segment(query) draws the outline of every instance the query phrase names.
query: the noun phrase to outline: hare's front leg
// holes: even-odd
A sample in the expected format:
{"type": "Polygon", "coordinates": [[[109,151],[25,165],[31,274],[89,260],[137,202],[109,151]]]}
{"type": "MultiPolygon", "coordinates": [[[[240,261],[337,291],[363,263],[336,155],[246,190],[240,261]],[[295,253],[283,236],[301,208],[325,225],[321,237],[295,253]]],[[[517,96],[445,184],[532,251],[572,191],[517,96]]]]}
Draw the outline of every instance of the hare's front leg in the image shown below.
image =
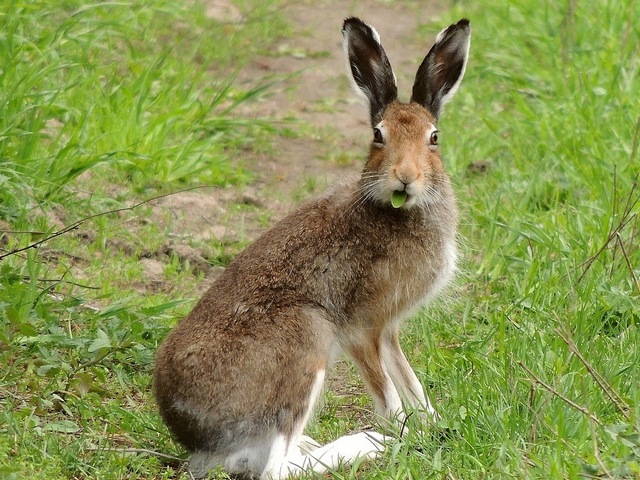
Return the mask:
{"type": "Polygon", "coordinates": [[[381,357],[383,366],[391,378],[397,390],[402,401],[409,410],[417,410],[422,414],[428,416],[430,420],[436,420],[438,417],[437,413],[426,396],[423,387],[414,372],[401,349],[397,329],[387,331],[382,337],[381,346],[381,357]]]}
{"type": "Polygon", "coordinates": [[[391,373],[388,369],[390,365],[390,361],[383,361],[382,355],[385,350],[381,336],[368,336],[348,345],[347,350],[357,365],[372,396],[376,412],[385,418],[402,423],[404,419],[401,399],[395,384],[391,377],[391,373]]]}

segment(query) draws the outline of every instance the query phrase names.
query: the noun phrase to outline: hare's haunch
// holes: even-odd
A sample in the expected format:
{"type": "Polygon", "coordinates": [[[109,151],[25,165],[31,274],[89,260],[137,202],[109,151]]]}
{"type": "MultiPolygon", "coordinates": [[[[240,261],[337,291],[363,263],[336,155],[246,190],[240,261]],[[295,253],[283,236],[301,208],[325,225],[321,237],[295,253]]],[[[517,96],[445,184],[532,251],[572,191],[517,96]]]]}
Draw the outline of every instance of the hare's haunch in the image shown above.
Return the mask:
{"type": "Polygon", "coordinates": [[[369,155],[361,175],[291,213],[236,257],[187,317],[179,323],[162,344],[156,357],[155,392],[161,415],[179,442],[192,452],[190,467],[195,476],[205,476],[209,469],[220,464],[230,473],[265,479],[285,479],[307,471],[323,472],[359,458],[373,458],[384,449],[385,436],[373,431],[345,436],[322,447],[302,433],[322,388],[326,372],[338,350],[347,352],[358,366],[380,416],[402,422],[403,406],[434,418],[435,412],[399,346],[398,331],[403,320],[445,286],[455,271],[457,211],[455,197],[439,153],[437,122],[444,104],[452,98],[464,75],[470,43],[470,26],[465,18],[441,31],[417,72],[409,104],[398,102],[395,76],[375,29],[354,17],[344,21],[343,39],[352,85],[368,106],[373,134],[369,155]]]}

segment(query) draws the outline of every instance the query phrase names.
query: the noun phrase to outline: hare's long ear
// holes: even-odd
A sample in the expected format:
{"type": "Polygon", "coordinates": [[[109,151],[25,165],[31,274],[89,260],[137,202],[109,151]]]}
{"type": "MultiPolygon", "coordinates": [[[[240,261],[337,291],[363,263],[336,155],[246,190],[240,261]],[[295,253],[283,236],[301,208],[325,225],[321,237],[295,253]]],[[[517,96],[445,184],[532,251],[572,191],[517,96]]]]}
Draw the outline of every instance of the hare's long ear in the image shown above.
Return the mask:
{"type": "Polygon", "coordinates": [[[468,58],[470,43],[471,30],[467,19],[462,19],[456,23],[444,29],[437,35],[435,43],[421,64],[417,72],[412,93],[411,101],[419,103],[432,113],[436,119],[440,116],[443,106],[453,97],[461,82],[464,74],[468,58]]]}
{"type": "Polygon", "coordinates": [[[370,116],[372,125],[379,124],[384,108],[391,102],[397,98],[397,88],[395,75],[380,41],[380,37],[377,31],[372,27],[358,19],[353,17],[345,20],[343,27],[343,45],[348,64],[348,70],[350,74],[350,79],[356,93],[364,99],[369,107],[370,116]]]}

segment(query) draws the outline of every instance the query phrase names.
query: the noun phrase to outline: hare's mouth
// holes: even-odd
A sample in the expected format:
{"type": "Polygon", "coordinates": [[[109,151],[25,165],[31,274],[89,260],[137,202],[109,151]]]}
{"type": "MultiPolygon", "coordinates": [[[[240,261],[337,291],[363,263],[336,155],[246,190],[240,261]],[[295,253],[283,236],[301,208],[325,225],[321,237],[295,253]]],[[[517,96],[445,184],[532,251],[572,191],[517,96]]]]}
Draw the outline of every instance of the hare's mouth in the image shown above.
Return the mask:
{"type": "Polygon", "coordinates": [[[406,190],[395,190],[392,192],[391,201],[391,205],[395,208],[401,208],[405,203],[407,199],[408,195],[406,191],[406,190]]]}

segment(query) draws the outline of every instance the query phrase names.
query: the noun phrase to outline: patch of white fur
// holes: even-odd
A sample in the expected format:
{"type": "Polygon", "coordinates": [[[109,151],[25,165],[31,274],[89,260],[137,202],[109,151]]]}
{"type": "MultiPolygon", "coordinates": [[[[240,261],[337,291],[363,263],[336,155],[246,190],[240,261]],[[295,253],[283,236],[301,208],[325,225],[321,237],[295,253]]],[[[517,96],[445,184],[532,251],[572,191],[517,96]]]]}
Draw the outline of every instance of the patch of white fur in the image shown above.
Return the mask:
{"type": "Polygon", "coordinates": [[[389,365],[381,358],[380,360],[385,379],[385,385],[383,391],[383,399],[374,399],[374,403],[378,414],[391,421],[404,416],[403,411],[401,398],[392,378],[392,372],[388,370],[389,365]]]}
{"type": "Polygon", "coordinates": [[[373,35],[374,40],[381,46],[381,38],[378,31],[374,27],[370,25],[365,23],[371,30],[373,35]]]}
{"type": "Polygon", "coordinates": [[[288,439],[284,434],[279,434],[273,440],[269,454],[269,459],[259,479],[269,480],[284,479],[302,472],[302,468],[293,464],[289,465],[289,461],[301,458],[299,451],[293,451],[291,448],[298,449],[298,445],[293,445],[292,439],[288,439]]]}
{"type": "Polygon", "coordinates": [[[432,298],[440,292],[451,280],[455,274],[457,262],[457,248],[455,238],[451,238],[446,241],[443,249],[444,257],[444,265],[439,275],[435,280],[434,284],[428,295],[428,299],[432,298]]]}
{"type": "Polygon", "coordinates": [[[334,441],[315,451],[311,454],[305,457],[306,469],[310,469],[319,474],[353,463],[357,460],[370,460],[375,458],[384,450],[386,441],[389,439],[378,432],[369,431],[341,437],[334,441]]]}
{"type": "Polygon", "coordinates": [[[308,398],[308,405],[307,410],[304,415],[299,421],[293,434],[288,438],[282,434],[276,435],[274,438],[269,451],[269,457],[264,466],[262,472],[261,479],[284,479],[292,476],[297,475],[307,468],[309,463],[303,453],[307,453],[315,447],[314,451],[321,447],[312,438],[303,436],[302,433],[307,423],[322,389],[325,375],[325,370],[319,370],[316,374],[316,378],[308,398]]]}
{"type": "Polygon", "coordinates": [[[435,41],[436,44],[442,41],[444,37],[445,33],[448,29],[450,27],[444,27],[437,35],[435,41]]]}
{"type": "Polygon", "coordinates": [[[302,454],[308,454],[322,447],[317,441],[310,437],[305,435],[301,435],[299,441],[298,446],[302,454]]]}

